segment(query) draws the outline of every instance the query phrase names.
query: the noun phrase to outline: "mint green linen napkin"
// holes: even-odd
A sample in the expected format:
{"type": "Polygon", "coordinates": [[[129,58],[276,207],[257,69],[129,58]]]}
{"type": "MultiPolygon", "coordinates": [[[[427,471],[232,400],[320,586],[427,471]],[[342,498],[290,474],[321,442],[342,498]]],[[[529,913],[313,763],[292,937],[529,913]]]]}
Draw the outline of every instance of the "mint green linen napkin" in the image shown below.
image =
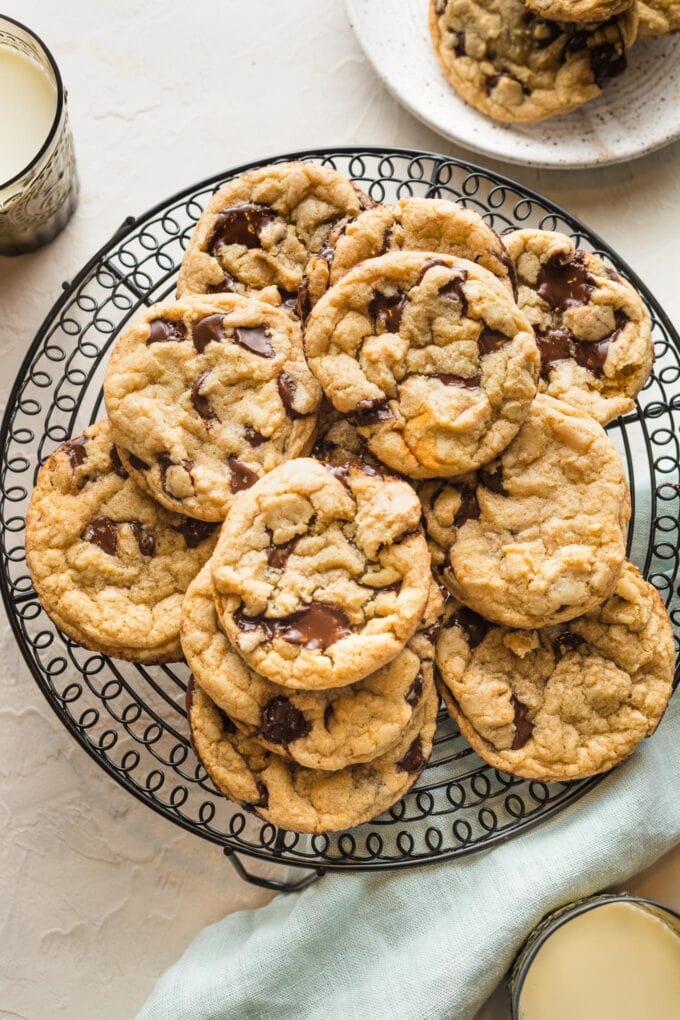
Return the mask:
{"type": "Polygon", "coordinates": [[[205,929],[159,981],[137,1020],[317,1020],[412,1020],[469,1020],[507,970],[527,934],[547,912],[564,903],[628,879],[680,841],[680,697],[675,696],[657,733],[585,798],[553,820],[495,849],[454,862],[386,875],[328,875],[303,893],[278,897],[265,907],[233,914],[205,929]]]}

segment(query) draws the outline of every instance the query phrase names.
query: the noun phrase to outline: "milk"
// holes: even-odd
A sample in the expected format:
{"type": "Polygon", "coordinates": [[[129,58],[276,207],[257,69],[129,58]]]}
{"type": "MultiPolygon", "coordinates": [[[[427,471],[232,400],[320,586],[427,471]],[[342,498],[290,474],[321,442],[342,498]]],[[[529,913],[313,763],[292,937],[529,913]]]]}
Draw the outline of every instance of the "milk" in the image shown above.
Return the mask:
{"type": "Polygon", "coordinates": [[[668,924],[634,904],[613,902],[594,908],[563,924],[543,943],[528,972],[520,995],[519,1020],[678,1020],[680,1016],[680,937],[668,924]]]}
{"type": "Polygon", "coordinates": [[[0,45],[0,187],[27,167],[43,146],[51,129],[57,109],[57,87],[47,73],[37,62],[18,50],[5,45],[0,45]]]}

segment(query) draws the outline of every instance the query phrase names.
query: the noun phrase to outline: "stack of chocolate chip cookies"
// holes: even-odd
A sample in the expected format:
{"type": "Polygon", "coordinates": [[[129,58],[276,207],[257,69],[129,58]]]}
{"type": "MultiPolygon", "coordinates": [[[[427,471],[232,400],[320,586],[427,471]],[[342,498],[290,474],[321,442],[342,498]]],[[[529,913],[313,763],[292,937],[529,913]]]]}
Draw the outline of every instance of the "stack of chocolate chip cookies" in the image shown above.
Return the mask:
{"type": "Polygon", "coordinates": [[[626,71],[629,51],[637,38],[660,36],[680,31],[680,0],[489,0],[430,0],[430,33],[435,52],[446,78],[463,99],[489,117],[508,123],[534,122],[569,112],[600,95],[606,84],[626,71]]]}
{"type": "Polygon", "coordinates": [[[377,205],[335,170],[316,164],[290,162],[245,173],[216,192],[195,228],[183,262],[176,300],[150,308],[120,335],[110,356],[104,388],[108,417],[60,447],[40,469],[27,520],[27,559],[44,608],[66,635],[95,651],[149,664],[186,659],[192,674],[186,703],[195,751],[219,790],[280,827],[306,832],[341,830],[375,817],[405,794],[429,760],[440,697],[475,750],[490,764],[521,776],[550,780],[589,776],[621,761],[657,726],[670,695],[674,653],[671,625],[657,593],[624,558],[630,498],[622,464],[602,425],[631,408],[653,365],[651,327],[645,304],[627,281],[560,233],[520,229],[501,238],[476,214],[444,199],[404,198],[394,206],[377,205]]]}

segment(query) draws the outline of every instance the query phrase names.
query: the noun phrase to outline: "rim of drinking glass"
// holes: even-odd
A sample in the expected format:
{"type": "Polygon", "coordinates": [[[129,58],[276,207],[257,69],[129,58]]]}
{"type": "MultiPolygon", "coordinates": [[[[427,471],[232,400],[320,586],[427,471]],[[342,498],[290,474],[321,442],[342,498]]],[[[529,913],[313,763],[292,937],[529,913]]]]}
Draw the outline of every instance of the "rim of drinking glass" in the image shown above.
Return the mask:
{"type": "Polygon", "coordinates": [[[623,892],[621,893],[599,894],[579,900],[557,912],[553,920],[548,919],[546,926],[521,962],[518,971],[512,975],[511,1003],[512,1020],[519,1020],[521,994],[527,975],[539,952],[551,936],[564,925],[581,915],[608,904],[620,902],[653,907],[680,921],[680,913],[672,907],[655,900],[623,892]]]}
{"type": "Polygon", "coordinates": [[[17,181],[39,163],[55,137],[63,110],[65,98],[63,84],[58,65],[49,48],[37,33],[23,23],[4,14],[0,13],[0,22],[7,22],[19,28],[28,34],[38,45],[45,55],[53,71],[57,88],[57,101],[55,115],[49,132],[43,144],[34,157],[19,171],[13,176],[4,181],[0,181],[0,191],[17,181]]]}

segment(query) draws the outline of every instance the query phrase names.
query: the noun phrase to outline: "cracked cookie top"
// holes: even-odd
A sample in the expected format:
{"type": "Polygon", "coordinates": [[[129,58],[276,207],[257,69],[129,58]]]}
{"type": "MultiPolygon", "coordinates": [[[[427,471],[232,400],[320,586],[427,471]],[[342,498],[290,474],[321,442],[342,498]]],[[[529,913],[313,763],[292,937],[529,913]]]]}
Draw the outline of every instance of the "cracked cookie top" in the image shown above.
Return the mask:
{"type": "Polygon", "coordinates": [[[176,661],[182,658],[179,636],[181,602],[188,585],[212,553],[216,540],[216,527],[168,511],[146,496],[128,475],[114,445],[108,420],[103,420],[60,446],[41,467],[27,517],[26,555],[36,591],[44,607],[60,629],[87,648],[126,659],[145,662],[176,661]]]}
{"type": "Polygon", "coordinates": [[[447,586],[459,600],[487,618],[510,627],[542,627],[564,622],[588,612],[611,594],[624,561],[630,498],[621,458],[599,423],[546,395],[538,395],[518,435],[498,460],[466,479],[454,483],[430,483],[420,492],[429,539],[442,549],[449,563],[439,571],[447,586]]]}
{"type": "Polygon", "coordinates": [[[272,823],[288,830],[315,833],[335,831],[359,825],[386,810],[409,790],[428,761],[432,749],[439,700],[433,688],[425,695],[399,740],[389,750],[368,763],[352,765],[334,772],[326,772],[304,767],[273,753],[241,733],[193,679],[187,691],[188,718],[196,754],[216,786],[228,797],[272,823]]]}
{"type": "Polygon", "coordinates": [[[442,199],[403,198],[395,206],[379,205],[334,228],[327,243],[308,263],[301,295],[301,312],[304,319],[322,295],[360,262],[397,250],[437,252],[468,259],[487,269],[510,288],[514,289],[514,266],[500,237],[477,213],[454,202],[442,199]]]}
{"type": "Polygon", "coordinates": [[[231,295],[188,297],[176,302],[153,306],[121,335],[112,351],[103,388],[113,431],[125,467],[139,484],[165,507],[204,520],[223,520],[236,494],[250,486],[261,476],[287,459],[307,453],[313,442],[321,393],[305,362],[298,325],[280,310],[254,299],[231,295]]]}
{"type": "Polygon", "coordinates": [[[441,677],[441,691],[449,711],[474,749],[492,766],[532,780],[563,781],[589,776],[609,769],[632,753],[641,740],[655,732],[671,694],[675,655],[672,628],[665,608],[656,590],[641,577],[637,569],[626,562],[612,595],[603,605],[565,625],[537,630],[510,630],[491,625],[470,610],[449,605],[437,645],[437,662],[441,677]]]}
{"type": "Polygon", "coordinates": [[[181,638],[187,662],[197,682],[244,734],[263,746],[304,766],[331,771],[374,759],[396,743],[422,700],[432,688],[434,648],[432,641],[432,629],[443,609],[443,600],[436,585],[431,586],[431,598],[421,627],[408,644],[392,661],[364,679],[349,686],[320,691],[296,691],[273,683],[252,670],[231,646],[220,625],[215,608],[210,566],[206,565],[189,588],[183,604],[181,638]]]}
{"type": "Polygon", "coordinates": [[[253,294],[296,313],[298,293],[308,258],[327,244],[330,230],[375,203],[344,176],[330,167],[314,163],[294,162],[269,165],[242,174],[225,184],[214,194],[197,223],[181,267],[177,290],[179,296],[190,293],[211,293],[229,291],[253,294]]]}
{"type": "Polygon", "coordinates": [[[650,316],[642,299],[633,286],[594,254],[576,248],[572,239],[560,233],[527,229],[508,233],[504,238],[517,269],[519,289],[518,302],[534,329],[541,357],[540,390],[568,403],[605,424],[634,407],[634,399],[651,373],[654,355],[650,316]]]}
{"type": "Polygon", "coordinates": [[[362,679],[394,658],[417,629],[430,589],[430,558],[420,524],[420,504],[410,485],[393,477],[384,477],[360,462],[334,466],[303,458],[283,464],[242,494],[234,504],[223,527],[212,564],[217,611],[229,640],[253,669],[282,686],[314,690],[346,685],[362,679]]]}
{"type": "Polygon", "coordinates": [[[417,478],[462,474],[490,460],[511,441],[525,417],[537,389],[538,354],[531,327],[514,302],[509,289],[485,269],[466,260],[435,253],[397,251],[360,264],[343,277],[316,305],[306,323],[304,343],[309,365],[334,407],[355,425],[373,455],[396,471],[417,478]]]}
{"type": "Polygon", "coordinates": [[[627,65],[627,52],[635,41],[638,29],[638,13],[635,5],[606,21],[593,24],[547,20],[534,14],[521,0],[430,0],[430,31],[436,54],[445,76],[464,99],[481,112],[497,120],[513,123],[538,121],[567,112],[598,96],[607,81],[623,72],[627,65]]]}

